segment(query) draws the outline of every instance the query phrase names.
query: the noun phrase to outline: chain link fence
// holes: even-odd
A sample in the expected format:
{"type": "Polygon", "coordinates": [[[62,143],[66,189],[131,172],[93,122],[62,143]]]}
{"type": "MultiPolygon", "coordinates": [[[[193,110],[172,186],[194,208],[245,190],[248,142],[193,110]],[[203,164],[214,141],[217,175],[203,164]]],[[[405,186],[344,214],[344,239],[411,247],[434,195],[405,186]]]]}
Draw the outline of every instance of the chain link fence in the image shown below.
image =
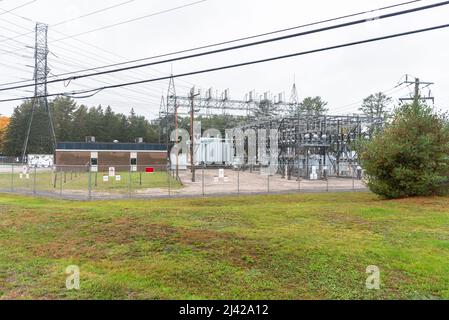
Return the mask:
{"type": "Polygon", "coordinates": [[[199,166],[195,168],[194,173],[188,167],[176,170],[163,165],[131,166],[58,166],[47,168],[29,167],[18,164],[0,164],[0,193],[12,193],[75,200],[144,199],[151,199],[175,197],[196,197],[238,195],[264,194],[301,193],[317,193],[347,191],[363,191],[367,190],[359,173],[355,172],[350,176],[340,177],[328,177],[324,176],[316,180],[306,179],[298,174],[294,174],[283,176],[279,174],[268,174],[264,168],[238,167],[231,168],[218,165],[199,166]]]}

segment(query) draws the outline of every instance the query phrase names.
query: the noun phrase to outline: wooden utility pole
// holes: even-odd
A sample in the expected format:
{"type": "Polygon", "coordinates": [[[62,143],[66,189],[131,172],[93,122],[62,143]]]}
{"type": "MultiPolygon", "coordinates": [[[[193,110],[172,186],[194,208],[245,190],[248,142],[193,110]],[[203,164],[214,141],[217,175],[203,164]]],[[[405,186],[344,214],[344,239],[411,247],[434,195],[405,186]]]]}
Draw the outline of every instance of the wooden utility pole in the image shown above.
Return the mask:
{"type": "Polygon", "coordinates": [[[405,84],[410,85],[414,85],[414,96],[409,98],[401,98],[400,100],[402,103],[406,101],[411,101],[415,102],[431,100],[433,104],[435,102],[435,98],[434,97],[430,95],[430,89],[429,92],[429,96],[425,97],[421,95],[421,89],[423,89],[428,88],[434,84],[435,83],[429,82],[423,82],[418,78],[413,79],[415,80],[410,80],[408,75],[406,75],[406,80],[400,84],[398,85],[400,86],[405,84]]]}
{"type": "Polygon", "coordinates": [[[196,170],[194,158],[194,145],[195,141],[194,132],[195,107],[194,102],[195,97],[199,96],[201,94],[195,94],[195,87],[193,87],[191,92],[190,99],[191,104],[190,117],[190,154],[191,166],[192,178],[192,182],[196,182],[196,170]]]}
{"type": "Polygon", "coordinates": [[[415,103],[419,102],[420,94],[420,79],[418,78],[416,78],[415,81],[414,97],[414,101],[415,103]]]}
{"type": "MultiPolygon", "coordinates": [[[[179,131],[178,112],[178,107],[175,103],[175,125],[176,143],[177,147],[179,143],[179,131]]],[[[179,182],[179,150],[176,150],[176,178],[179,182]]]]}

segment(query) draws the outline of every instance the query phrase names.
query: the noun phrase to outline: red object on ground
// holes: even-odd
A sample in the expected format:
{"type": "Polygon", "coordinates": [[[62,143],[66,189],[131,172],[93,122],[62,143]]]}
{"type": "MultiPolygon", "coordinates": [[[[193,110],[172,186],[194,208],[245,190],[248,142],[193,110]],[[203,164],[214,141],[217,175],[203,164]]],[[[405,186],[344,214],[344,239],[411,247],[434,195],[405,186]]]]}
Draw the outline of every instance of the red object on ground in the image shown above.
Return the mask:
{"type": "Polygon", "coordinates": [[[154,173],[155,172],[154,168],[146,168],[146,173],[154,173]]]}

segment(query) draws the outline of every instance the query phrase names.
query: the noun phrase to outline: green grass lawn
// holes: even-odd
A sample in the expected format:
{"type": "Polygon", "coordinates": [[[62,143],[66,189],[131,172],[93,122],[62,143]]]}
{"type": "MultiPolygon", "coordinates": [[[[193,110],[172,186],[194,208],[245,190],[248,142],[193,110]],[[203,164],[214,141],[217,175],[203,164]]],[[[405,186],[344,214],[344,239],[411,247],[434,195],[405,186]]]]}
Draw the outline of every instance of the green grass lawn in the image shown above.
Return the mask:
{"type": "MultiPolygon", "coordinates": [[[[79,173],[59,173],[56,175],[50,172],[37,172],[35,177],[32,170],[28,180],[24,175],[20,180],[20,175],[17,171],[12,178],[10,173],[0,173],[0,189],[9,190],[13,184],[15,190],[33,190],[36,183],[36,191],[52,191],[59,192],[62,183],[62,190],[87,191],[89,183],[89,173],[85,172],[79,173]]],[[[171,177],[169,182],[169,176],[164,172],[158,172],[151,174],[132,172],[116,173],[122,178],[118,182],[114,177],[110,178],[108,182],[103,182],[103,176],[107,176],[109,173],[91,173],[91,183],[93,191],[106,191],[119,193],[122,192],[126,193],[129,192],[129,183],[131,178],[131,186],[132,190],[152,189],[157,188],[166,189],[170,183],[170,189],[177,189],[181,188],[181,184],[176,180],[171,177]]]]}
{"type": "Polygon", "coordinates": [[[258,196],[234,198],[142,201],[78,202],[49,200],[6,195],[0,196],[0,297],[4,299],[303,299],[449,299],[449,197],[422,198],[384,202],[370,193],[341,194],[258,196]],[[66,291],[64,270],[70,265],[78,265],[81,270],[81,289],[77,291],[66,291]],[[366,267],[374,264],[381,269],[381,291],[366,290],[366,267]]]}

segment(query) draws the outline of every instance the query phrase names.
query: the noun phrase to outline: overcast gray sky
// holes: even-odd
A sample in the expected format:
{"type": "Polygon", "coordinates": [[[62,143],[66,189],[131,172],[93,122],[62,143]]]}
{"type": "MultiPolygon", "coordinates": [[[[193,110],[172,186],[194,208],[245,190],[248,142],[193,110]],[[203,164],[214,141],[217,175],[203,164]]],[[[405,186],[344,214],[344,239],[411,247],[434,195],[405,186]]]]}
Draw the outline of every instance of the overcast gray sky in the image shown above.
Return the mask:
{"type": "MultiPolygon", "coordinates": [[[[0,8],[0,84],[32,78],[33,50],[24,46],[33,46],[33,34],[17,37],[18,35],[33,31],[35,20],[49,24],[49,62],[52,74],[56,74],[170,52],[294,26],[347,14],[399,3],[406,0],[373,0],[369,1],[343,0],[336,1],[326,0],[303,1],[297,0],[208,0],[189,7],[89,33],[85,32],[194,2],[194,0],[168,0],[162,1],[134,0],[39,0],[9,13],[4,12],[32,0],[1,0],[0,8]],[[116,8],[54,26],[60,22],[125,2],[116,8]],[[8,41],[4,38],[15,38],[8,41]]],[[[362,99],[372,93],[386,90],[394,99],[409,95],[412,88],[392,90],[406,73],[435,83],[432,90],[438,108],[449,111],[449,77],[448,70],[449,28],[412,36],[257,65],[176,80],[178,95],[185,95],[193,84],[203,89],[214,88],[214,92],[229,88],[233,99],[242,99],[247,91],[256,90],[260,95],[267,90],[274,94],[285,92],[288,98],[295,76],[300,98],[319,95],[329,102],[330,113],[355,113],[362,99]]],[[[375,21],[361,25],[221,54],[90,79],[73,81],[66,87],[62,84],[49,85],[49,93],[54,93],[94,87],[163,75],[172,72],[179,73],[307,50],[448,23],[449,5],[439,8],[381,21],[375,21]]],[[[89,106],[98,105],[111,105],[116,112],[128,113],[133,106],[137,113],[153,118],[158,114],[161,95],[166,93],[168,81],[103,92],[94,97],[77,101],[89,106]]],[[[9,92],[0,92],[0,99],[30,95],[30,88],[9,92]]],[[[0,114],[10,115],[18,102],[0,103],[0,114]]],[[[414,4],[384,12],[390,12],[437,2],[424,0],[414,4]]]]}

